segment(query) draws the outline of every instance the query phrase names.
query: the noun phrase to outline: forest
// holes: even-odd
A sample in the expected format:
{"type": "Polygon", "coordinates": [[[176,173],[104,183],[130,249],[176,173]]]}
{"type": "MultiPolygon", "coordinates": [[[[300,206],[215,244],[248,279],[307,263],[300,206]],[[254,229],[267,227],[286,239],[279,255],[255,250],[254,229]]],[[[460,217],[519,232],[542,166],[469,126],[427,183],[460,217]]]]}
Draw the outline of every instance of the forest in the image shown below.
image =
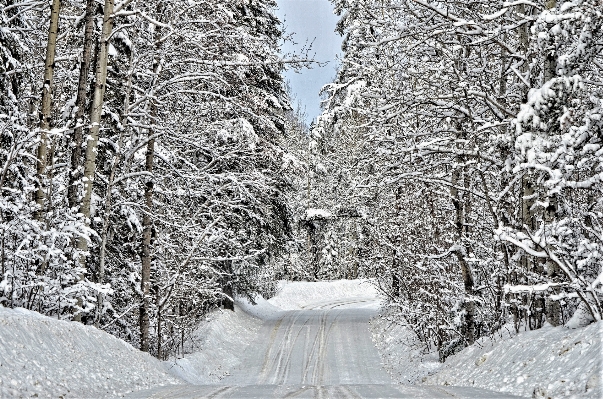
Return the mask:
{"type": "Polygon", "coordinates": [[[342,56],[335,80],[322,89],[322,114],[308,127],[283,74],[287,70],[315,66],[310,47],[300,54],[281,54],[282,41],[292,40],[275,14],[275,0],[0,0],[0,306],[29,309],[59,319],[93,325],[161,359],[187,351],[188,339],[208,313],[217,308],[234,309],[234,297],[274,296],[278,280],[371,279],[385,298],[383,317],[411,329],[426,350],[437,351],[440,361],[511,324],[516,331],[563,325],[583,326],[603,318],[603,1],[331,0],[340,19],[336,29],[343,38],[342,56]]]}

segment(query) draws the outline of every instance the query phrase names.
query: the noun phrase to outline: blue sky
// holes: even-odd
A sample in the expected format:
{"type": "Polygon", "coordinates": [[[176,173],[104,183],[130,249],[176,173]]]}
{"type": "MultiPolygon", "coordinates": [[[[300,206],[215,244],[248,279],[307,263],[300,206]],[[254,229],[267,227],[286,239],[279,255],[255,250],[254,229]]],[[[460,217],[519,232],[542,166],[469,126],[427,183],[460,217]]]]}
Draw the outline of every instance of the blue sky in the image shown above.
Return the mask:
{"type": "Polygon", "coordinates": [[[335,76],[337,64],[336,57],[341,51],[341,37],[334,30],[339,17],[333,14],[333,8],[329,0],[277,0],[278,6],[276,12],[279,18],[284,21],[287,32],[295,33],[294,39],[297,44],[285,43],[282,51],[287,52],[300,51],[305,44],[314,41],[311,54],[315,54],[315,60],[328,63],[322,67],[315,66],[310,70],[306,69],[298,73],[291,70],[286,72],[285,78],[290,81],[294,93],[306,108],[309,122],[320,114],[320,103],[319,92],[323,85],[332,81],[335,76]]]}

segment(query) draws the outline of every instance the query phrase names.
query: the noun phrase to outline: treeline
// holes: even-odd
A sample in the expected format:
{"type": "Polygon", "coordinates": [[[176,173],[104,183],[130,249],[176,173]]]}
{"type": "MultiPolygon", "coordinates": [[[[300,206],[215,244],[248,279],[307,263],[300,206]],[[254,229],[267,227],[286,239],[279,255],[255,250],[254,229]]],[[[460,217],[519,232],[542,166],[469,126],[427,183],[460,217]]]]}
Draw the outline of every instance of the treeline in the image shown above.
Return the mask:
{"type": "Polygon", "coordinates": [[[375,275],[388,300],[389,317],[411,328],[426,347],[438,349],[441,360],[482,336],[492,334],[509,325],[518,329],[537,329],[546,324],[575,326],[602,319],[603,287],[603,3],[599,0],[512,2],[494,1],[332,0],[340,19],[337,30],[344,36],[342,64],[335,82],[325,88],[325,111],[312,131],[310,152],[313,163],[312,195],[313,207],[329,210],[334,217],[321,218],[315,252],[324,264],[336,263],[332,276],[344,277],[357,267],[366,275],[375,275]]]}
{"type": "Polygon", "coordinates": [[[271,294],[278,272],[278,259],[291,233],[286,195],[292,187],[280,142],[294,121],[282,75],[286,65],[303,65],[301,58],[283,59],[278,53],[283,34],[281,23],[274,15],[274,0],[179,1],[97,0],[3,0],[0,4],[0,91],[0,305],[32,309],[47,315],[95,325],[161,358],[179,352],[202,317],[216,306],[232,307],[233,295],[271,294]]]}

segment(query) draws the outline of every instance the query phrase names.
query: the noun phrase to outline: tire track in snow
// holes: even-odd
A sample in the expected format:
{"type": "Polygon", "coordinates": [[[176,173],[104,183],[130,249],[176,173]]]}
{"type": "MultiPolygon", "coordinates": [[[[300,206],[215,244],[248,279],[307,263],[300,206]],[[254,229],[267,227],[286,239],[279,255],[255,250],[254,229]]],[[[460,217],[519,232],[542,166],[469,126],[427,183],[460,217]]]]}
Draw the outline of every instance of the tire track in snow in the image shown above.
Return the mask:
{"type": "Polygon", "coordinates": [[[305,315],[303,311],[295,311],[295,317],[291,320],[286,320],[291,318],[287,315],[280,319],[274,329],[275,333],[271,340],[264,362],[264,365],[258,380],[258,384],[266,384],[272,374],[272,379],[271,384],[284,383],[289,373],[291,357],[297,340],[304,326],[309,322],[310,318],[306,316],[307,317],[304,323],[299,329],[293,339],[293,330],[298,320],[305,315]],[[279,335],[280,328],[284,320],[288,322],[286,329],[283,333],[283,338],[279,341],[277,349],[273,350],[276,343],[275,341],[279,335]]]}

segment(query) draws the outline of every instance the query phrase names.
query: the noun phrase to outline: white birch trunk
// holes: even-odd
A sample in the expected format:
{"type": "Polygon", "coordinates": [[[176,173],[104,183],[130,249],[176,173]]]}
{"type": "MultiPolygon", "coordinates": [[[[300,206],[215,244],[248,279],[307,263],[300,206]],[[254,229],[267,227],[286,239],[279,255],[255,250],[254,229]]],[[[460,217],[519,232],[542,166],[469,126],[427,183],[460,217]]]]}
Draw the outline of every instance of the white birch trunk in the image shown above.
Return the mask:
{"type": "MultiPolygon", "coordinates": [[[[85,224],[89,227],[91,215],[90,210],[93,185],[96,168],[96,160],[102,111],[107,74],[108,52],[109,39],[111,35],[113,26],[113,14],[114,0],[105,0],[102,35],[100,39],[100,46],[96,74],[96,80],[94,90],[90,121],[91,126],[87,142],[84,173],[83,179],[84,183],[84,194],[81,202],[80,211],[85,219],[85,224]]],[[[86,253],[88,249],[88,241],[85,237],[81,237],[78,242],[78,247],[82,252],[80,259],[81,266],[85,268],[86,260],[86,253]]]]}
{"type": "Polygon", "coordinates": [[[35,195],[35,200],[37,207],[34,215],[35,219],[41,222],[44,220],[45,210],[45,198],[46,200],[45,185],[49,141],[49,133],[51,121],[52,99],[52,93],[55,63],[56,47],[58,32],[59,17],[61,4],[61,0],[53,0],[51,8],[50,22],[48,36],[45,63],[41,110],[39,117],[39,121],[40,143],[37,150],[37,168],[36,172],[37,188],[35,195]]]}

